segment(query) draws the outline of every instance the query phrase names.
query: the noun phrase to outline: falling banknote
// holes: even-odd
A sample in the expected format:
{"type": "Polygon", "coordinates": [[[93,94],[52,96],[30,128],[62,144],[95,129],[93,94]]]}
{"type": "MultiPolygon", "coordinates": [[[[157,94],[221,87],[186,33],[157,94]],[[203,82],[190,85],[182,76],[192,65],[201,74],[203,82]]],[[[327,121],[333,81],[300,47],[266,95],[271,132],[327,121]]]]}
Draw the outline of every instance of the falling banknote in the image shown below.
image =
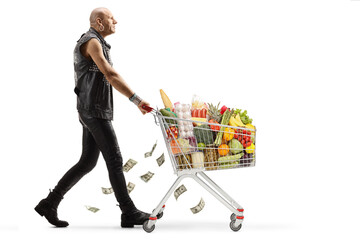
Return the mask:
{"type": "Polygon", "coordinates": [[[176,199],[177,200],[180,195],[187,191],[186,187],[183,185],[182,185],[174,191],[174,195],[176,199]]]}
{"type": "Polygon", "coordinates": [[[153,146],[151,151],[150,152],[146,152],[145,154],[145,158],[152,156],[152,154],[157,145],[157,139],[156,142],[153,146]]]}
{"type": "Polygon", "coordinates": [[[95,213],[100,210],[101,209],[99,209],[95,207],[87,206],[85,205],[86,208],[90,211],[94,213],[95,213]]]}
{"type": "Polygon", "coordinates": [[[154,174],[155,173],[151,173],[149,170],[148,173],[145,174],[141,176],[141,179],[147,183],[152,177],[154,174]]]}
{"type": "Polygon", "coordinates": [[[132,159],[129,159],[125,164],[123,167],[123,171],[126,172],[127,172],[134,167],[137,163],[138,162],[132,159]]]}
{"type": "Polygon", "coordinates": [[[160,156],[160,157],[156,159],[157,163],[158,163],[159,167],[163,164],[165,160],[164,153],[160,156]]]}
{"type": "Polygon", "coordinates": [[[193,214],[199,213],[204,207],[205,205],[204,199],[203,201],[202,197],[199,203],[199,204],[192,208],[189,209],[193,212],[193,214]]]}
{"type": "Polygon", "coordinates": [[[103,188],[102,186],[102,190],[103,194],[109,194],[113,193],[113,189],[111,187],[109,188],[103,188]]]}
{"type": "Polygon", "coordinates": [[[131,190],[132,192],[135,187],[135,184],[131,182],[129,182],[127,186],[128,194],[130,194],[131,190]]]}

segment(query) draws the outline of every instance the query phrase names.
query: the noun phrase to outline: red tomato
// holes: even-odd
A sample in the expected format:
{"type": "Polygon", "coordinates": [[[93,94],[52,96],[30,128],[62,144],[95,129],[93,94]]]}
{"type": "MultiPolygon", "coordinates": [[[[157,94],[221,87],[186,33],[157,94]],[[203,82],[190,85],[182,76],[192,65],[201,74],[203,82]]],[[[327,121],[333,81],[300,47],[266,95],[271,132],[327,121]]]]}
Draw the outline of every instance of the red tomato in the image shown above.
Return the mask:
{"type": "Polygon", "coordinates": [[[251,139],[251,137],[249,136],[248,137],[247,135],[246,140],[248,143],[251,139]]]}
{"type": "Polygon", "coordinates": [[[247,132],[248,135],[251,135],[251,131],[249,129],[247,132]]]}
{"type": "Polygon", "coordinates": [[[246,142],[243,138],[241,142],[243,146],[244,145],[245,145],[246,142]]]}
{"type": "MultiPolygon", "coordinates": [[[[212,125],[210,125],[210,128],[214,131],[219,131],[220,130],[220,126],[212,125]]],[[[208,121],[210,122],[208,123],[219,124],[218,122],[213,119],[212,119],[208,121]]]]}
{"type": "Polygon", "coordinates": [[[247,147],[251,146],[251,143],[249,142],[248,141],[246,145],[247,147]]]}
{"type": "Polygon", "coordinates": [[[236,139],[239,137],[238,134],[235,133],[234,136],[235,140],[236,139]]]}

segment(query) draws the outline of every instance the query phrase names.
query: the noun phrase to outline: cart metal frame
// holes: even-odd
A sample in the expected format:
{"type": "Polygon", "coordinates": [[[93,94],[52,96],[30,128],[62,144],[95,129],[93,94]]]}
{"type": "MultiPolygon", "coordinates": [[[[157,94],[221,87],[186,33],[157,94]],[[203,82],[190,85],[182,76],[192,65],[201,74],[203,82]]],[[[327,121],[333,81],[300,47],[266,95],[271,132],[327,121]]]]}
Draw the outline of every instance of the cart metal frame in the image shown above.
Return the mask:
{"type": "MultiPolygon", "coordinates": [[[[157,206],[152,212],[148,220],[144,222],[143,227],[144,230],[149,233],[155,229],[155,225],[158,219],[157,216],[161,217],[165,208],[165,204],[182,180],[186,178],[191,178],[204,188],[220,202],[232,212],[231,217],[230,228],[234,231],[240,230],[244,219],[243,213],[244,209],[228,194],[211,179],[205,174],[206,168],[192,168],[191,163],[187,162],[188,168],[186,169],[179,170],[172,150],[168,144],[166,144],[167,149],[173,166],[174,172],[178,177],[163,198],[157,206]]],[[[166,120],[180,120],[176,118],[162,116],[159,111],[146,106],[145,109],[153,114],[156,124],[160,126],[165,142],[168,138],[167,129],[169,129],[169,125],[166,120]]],[[[190,121],[196,123],[196,121],[185,119],[179,119],[182,121],[190,121]]],[[[230,126],[218,124],[212,124],[215,125],[234,128],[230,126]]],[[[252,164],[245,166],[255,166],[255,156],[252,164]]],[[[175,137],[172,132],[170,133],[174,139],[175,137]]],[[[244,167],[243,164],[235,167],[244,167]]],[[[180,153],[184,156],[184,151],[180,153]]],[[[212,123],[205,123],[210,125],[212,123]]]]}

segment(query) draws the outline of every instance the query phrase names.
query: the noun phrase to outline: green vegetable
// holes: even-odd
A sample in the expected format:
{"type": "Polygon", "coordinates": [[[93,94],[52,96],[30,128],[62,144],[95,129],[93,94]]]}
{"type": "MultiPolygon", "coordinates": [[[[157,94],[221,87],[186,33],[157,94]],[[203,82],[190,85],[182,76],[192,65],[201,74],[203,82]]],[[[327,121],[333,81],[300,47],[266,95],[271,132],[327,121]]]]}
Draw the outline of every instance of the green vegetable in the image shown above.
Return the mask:
{"type": "Polygon", "coordinates": [[[233,138],[229,143],[229,147],[231,152],[234,154],[235,154],[239,153],[243,151],[243,146],[237,139],[233,138]]]}
{"type": "Polygon", "coordinates": [[[202,124],[202,125],[195,127],[193,131],[196,138],[197,142],[202,143],[206,144],[204,145],[212,144],[213,142],[214,137],[213,136],[213,132],[211,131],[210,126],[206,124],[202,124]]]}
{"type": "MultiPolygon", "coordinates": [[[[165,109],[160,109],[160,113],[165,117],[175,118],[175,113],[172,112],[165,109]]],[[[165,121],[170,124],[176,124],[176,120],[172,119],[169,119],[165,118],[165,121]]]]}
{"type": "Polygon", "coordinates": [[[221,169],[225,169],[234,167],[238,165],[240,163],[237,161],[235,162],[234,162],[230,164],[220,164],[219,168],[221,169]]]}
{"type": "Polygon", "coordinates": [[[198,143],[197,145],[199,150],[203,150],[206,146],[205,147],[205,143],[198,143]]]}
{"type": "Polygon", "coordinates": [[[225,165],[231,164],[236,160],[240,159],[244,154],[242,151],[240,154],[233,155],[229,156],[221,157],[218,159],[218,163],[221,164],[227,164],[225,165]]]}
{"type": "MultiPolygon", "coordinates": [[[[228,125],[229,122],[232,115],[234,111],[229,111],[229,109],[224,112],[221,122],[221,125],[228,125]]],[[[217,147],[218,146],[221,144],[222,136],[223,138],[223,133],[225,129],[226,128],[222,126],[220,129],[220,130],[217,135],[216,139],[214,143],[217,147]]]]}
{"type": "Polygon", "coordinates": [[[249,118],[249,116],[247,114],[247,110],[245,110],[242,112],[241,112],[242,110],[240,109],[236,109],[234,112],[234,116],[239,113],[241,121],[246,125],[247,124],[252,124],[253,119],[249,118]]]}
{"type": "Polygon", "coordinates": [[[172,109],[169,108],[165,108],[165,110],[166,110],[173,114],[175,118],[176,117],[177,119],[177,114],[170,110],[172,109]]]}

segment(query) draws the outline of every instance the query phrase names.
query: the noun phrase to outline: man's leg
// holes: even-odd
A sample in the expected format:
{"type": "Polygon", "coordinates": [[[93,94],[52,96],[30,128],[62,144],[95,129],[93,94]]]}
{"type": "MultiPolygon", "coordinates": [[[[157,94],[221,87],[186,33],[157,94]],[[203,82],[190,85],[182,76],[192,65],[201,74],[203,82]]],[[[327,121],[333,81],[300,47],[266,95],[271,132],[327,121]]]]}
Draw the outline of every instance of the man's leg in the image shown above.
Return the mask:
{"type": "Polygon", "coordinates": [[[64,227],[68,226],[68,222],[59,220],[57,216],[57,209],[59,204],[66,192],[70,190],[80,179],[94,168],[97,162],[98,157],[100,152],[91,133],[90,133],[88,129],[83,126],[82,153],[81,157],[78,163],[73,166],[60,180],[57,185],[52,192],[50,192],[47,198],[41,200],[35,209],[41,216],[45,216],[48,221],[52,224],[58,227],[64,227]]]}
{"type": "Polygon", "coordinates": [[[88,129],[84,125],[83,127],[82,151],[80,159],[72,168],[67,171],[65,175],[61,178],[56,186],[53,191],[57,193],[63,197],[81,178],[92,170],[96,166],[100,151],[92,135],[88,129]]]}
{"type": "Polygon", "coordinates": [[[120,205],[122,211],[132,211],[135,207],[127,191],[126,181],[122,170],[123,164],[121,153],[118,144],[117,140],[111,121],[102,119],[95,118],[84,115],[80,115],[81,120],[86,126],[93,136],[98,148],[101,152],[105,160],[108,171],[110,182],[113,188],[115,196],[120,205]]]}
{"type": "Polygon", "coordinates": [[[121,154],[113,127],[111,121],[82,115],[79,116],[92,134],[105,160],[109,175],[109,178],[117,200],[123,213],[122,216],[121,227],[132,227],[135,225],[140,225],[149,218],[150,214],[139,211],[135,206],[128,193],[126,185],[126,181],[122,170],[123,168],[123,163],[121,154]]]}

